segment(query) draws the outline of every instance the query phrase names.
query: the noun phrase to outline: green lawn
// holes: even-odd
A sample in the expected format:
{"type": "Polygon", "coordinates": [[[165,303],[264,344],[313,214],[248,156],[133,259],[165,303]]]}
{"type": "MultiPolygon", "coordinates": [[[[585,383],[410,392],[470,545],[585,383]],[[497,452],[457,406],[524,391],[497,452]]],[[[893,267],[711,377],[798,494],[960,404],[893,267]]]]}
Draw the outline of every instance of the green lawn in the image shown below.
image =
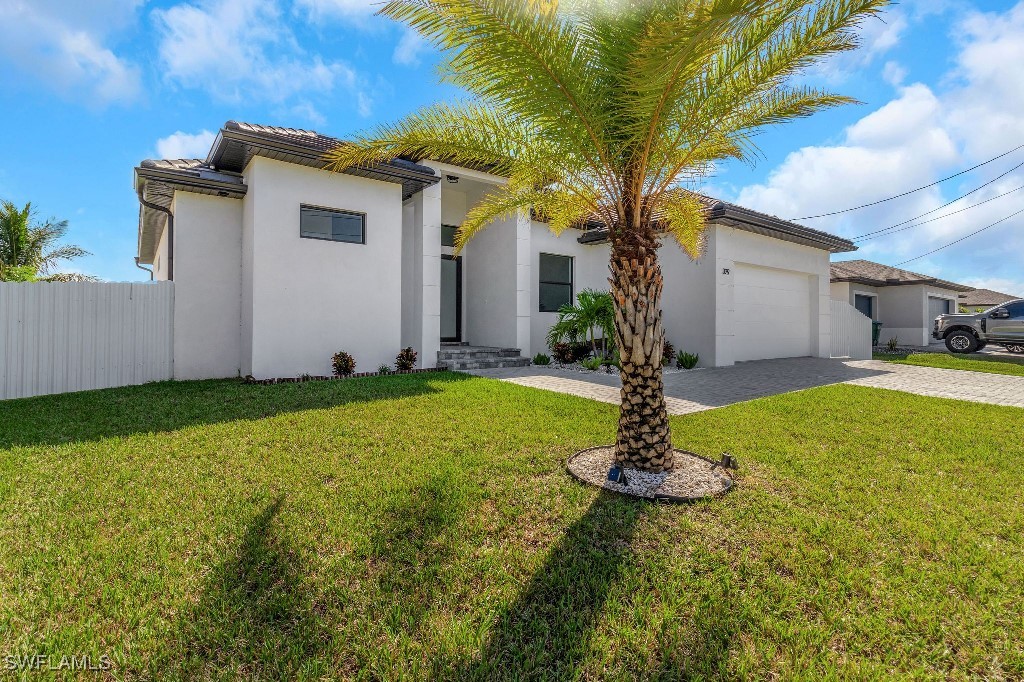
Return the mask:
{"type": "Polygon", "coordinates": [[[963,355],[956,355],[940,353],[917,353],[904,357],[897,357],[880,354],[875,354],[874,359],[902,364],[972,371],[1019,376],[1024,376],[1024,356],[1017,357],[1004,355],[1000,356],[993,356],[977,354],[963,355]]]}
{"type": "Polygon", "coordinates": [[[613,440],[614,406],[463,375],[436,374],[259,387],[230,381],[166,384],[0,403],[0,654],[110,655],[119,679],[421,679],[425,678],[702,679],[1022,678],[1024,672],[1024,413],[1020,409],[950,401],[844,385],[816,389],[673,419],[675,442],[710,456],[730,451],[741,461],[739,486],[724,498],[690,506],[654,505],[578,485],[564,471],[564,460],[577,449],[613,440]]]}

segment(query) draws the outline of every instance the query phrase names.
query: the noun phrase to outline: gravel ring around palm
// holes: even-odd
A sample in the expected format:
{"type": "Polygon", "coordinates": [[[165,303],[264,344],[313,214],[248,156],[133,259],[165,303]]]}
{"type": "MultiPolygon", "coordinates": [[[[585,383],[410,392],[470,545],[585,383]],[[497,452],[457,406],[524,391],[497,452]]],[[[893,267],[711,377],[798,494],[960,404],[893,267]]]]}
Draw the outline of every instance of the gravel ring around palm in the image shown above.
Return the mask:
{"type": "Polygon", "coordinates": [[[681,503],[716,497],[725,494],[733,487],[734,482],[720,465],[688,451],[674,450],[674,466],[670,472],[654,473],[633,469],[625,469],[626,485],[609,481],[607,475],[615,460],[615,446],[598,446],[577,452],[567,462],[567,471],[580,482],[638,498],[681,503]]]}

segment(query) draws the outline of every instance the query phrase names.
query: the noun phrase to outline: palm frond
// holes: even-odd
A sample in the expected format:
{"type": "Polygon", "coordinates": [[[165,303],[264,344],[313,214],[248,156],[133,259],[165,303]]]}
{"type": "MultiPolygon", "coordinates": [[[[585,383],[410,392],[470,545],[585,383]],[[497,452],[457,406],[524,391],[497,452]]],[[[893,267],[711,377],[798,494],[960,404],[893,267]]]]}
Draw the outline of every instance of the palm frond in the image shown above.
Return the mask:
{"type": "Polygon", "coordinates": [[[664,193],[658,197],[653,211],[657,216],[657,222],[659,229],[671,235],[682,249],[693,259],[698,258],[703,252],[705,245],[705,233],[707,225],[707,207],[696,194],[680,189],[664,193]]]}

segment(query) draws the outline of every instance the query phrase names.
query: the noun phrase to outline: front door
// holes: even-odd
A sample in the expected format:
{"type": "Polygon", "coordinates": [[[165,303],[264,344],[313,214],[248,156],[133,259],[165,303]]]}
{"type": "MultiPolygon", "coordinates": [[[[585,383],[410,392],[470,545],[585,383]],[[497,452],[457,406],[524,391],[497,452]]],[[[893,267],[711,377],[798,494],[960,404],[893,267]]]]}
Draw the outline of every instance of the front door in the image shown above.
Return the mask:
{"type": "Polygon", "coordinates": [[[442,342],[462,342],[462,258],[447,254],[441,256],[441,310],[440,321],[442,342]]]}

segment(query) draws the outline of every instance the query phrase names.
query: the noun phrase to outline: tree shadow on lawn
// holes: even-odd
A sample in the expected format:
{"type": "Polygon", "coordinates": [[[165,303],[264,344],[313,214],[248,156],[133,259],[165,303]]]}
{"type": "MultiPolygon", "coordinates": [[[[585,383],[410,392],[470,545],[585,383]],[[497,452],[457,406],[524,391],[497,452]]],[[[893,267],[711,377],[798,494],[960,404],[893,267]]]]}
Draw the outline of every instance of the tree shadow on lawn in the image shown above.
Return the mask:
{"type": "MultiPolygon", "coordinates": [[[[319,656],[331,642],[332,634],[317,614],[315,597],[305,583],[308,571],[298,552],[277,528],[276,518],[285,500],[281,494],[266,506],[249,524],[235,554],[213,570],[196,605],[187,611],[179,624],[177,634],[168,650],[154,661],[154,667],[175,669],[182,679],[203,679],[234,676],[249,679],[291,679],[301,674],[324,673],[325,663],[319,656]]],[[[168,670],[155,670],[156,680],[168,674],[168,670]]]]}
{"type": "MultiPolygon", "coordinates": [[[[622,577],[638,559],[634,551],[634,533],[652,503],[634,500],[603,490],[588,509],[551,549],[548,557],[513,604],[499,614],[480,653],[450,674],[440,673],[439,678],[480,679],[540,679],[573,680],[609,672],[603,669],[586,669],[592,635],[606,608],[607,601],[616,589],[687,590],[687,585],[659,584],[659,575],[648,575],[637,584],[623,585],[622,577]]],[[[725,674],[729,648],[739,624],[722,594],[704,594],[689,616],[675,622],[676,630],[667,623],[653,645],[654,651],[630,652],[618,641],[614,647],[624,649],[615,657],[622,665],[621,673],[637,677],[664,679],[706,679],[725,674]]]]}
{"type": "Polygon", "coordinates": [[[438,392],[435,382],[458,382],[476,379],[468,375],[454,372],[437,372],[344,380],[266,385],[250,385],[237,380],[219,380],[151,383],[146,385],[0,401],[0,449],[18,446],[55,445],[148,433],[170,432],[189,426],[273,417],[285,413],[328,408],[355,403],[395,399],[438,392]]]}

